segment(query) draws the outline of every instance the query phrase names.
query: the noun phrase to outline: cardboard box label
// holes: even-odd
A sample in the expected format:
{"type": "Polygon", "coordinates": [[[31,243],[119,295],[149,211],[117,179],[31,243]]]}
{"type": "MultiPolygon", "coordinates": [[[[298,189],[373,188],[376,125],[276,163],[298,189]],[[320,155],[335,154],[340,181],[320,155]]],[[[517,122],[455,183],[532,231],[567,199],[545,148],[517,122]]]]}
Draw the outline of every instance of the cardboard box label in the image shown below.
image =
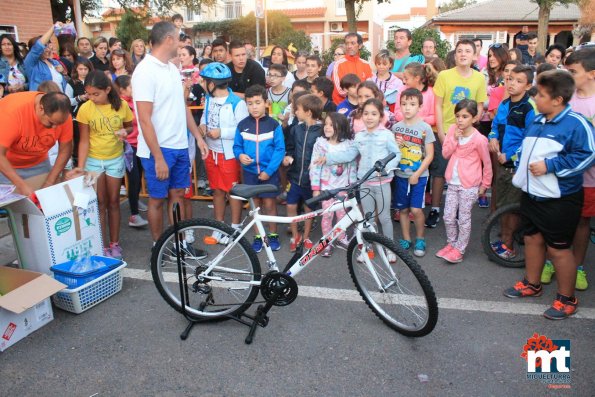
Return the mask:
{"type": "Polygon", "coordinates": [[[63,217],[58,220],[55,225],[54,228],[58,236],[66,232],[70,229],[72,225],[72,221],[71,219],[67,217],[63,217]]]}
{"type": "Polygon", "coordinates": [[[8,341],[10,340],[15,331],[17,327],[16,324],[12,323],[9,323],[2,337],[4,339],[8,341]]]}
{"type": "Polygon", "coordinates": [[[48,307],[48,301],[46,300],[42,300],[44,301],[40,302],[34,306],[35,310],[36,317],[38,322],[49,320],[50,317],[48,307]]]}

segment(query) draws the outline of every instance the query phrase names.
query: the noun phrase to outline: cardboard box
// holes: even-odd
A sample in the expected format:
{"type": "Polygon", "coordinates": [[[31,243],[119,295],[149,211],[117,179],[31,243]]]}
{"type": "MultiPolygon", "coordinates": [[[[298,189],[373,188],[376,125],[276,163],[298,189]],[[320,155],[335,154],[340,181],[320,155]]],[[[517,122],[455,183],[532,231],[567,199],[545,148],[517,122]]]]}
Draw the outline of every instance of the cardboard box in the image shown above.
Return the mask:
{"type": "Polygon", "coordinates": [[[51,274],[49,270],[51,266],[71,260],[83,255],[103,255],[103,249],[98,204],[95,190],[91,187],[84,184],[83,176],[34,192],[36,193],[41,209],[28,198],[24,198],[8,201],[0,204],[8,210],[11,222],[11,227],[19,259],[20,266],[25,269],[51,274]]]}
{"type": "Polygon", "coordinates": [[[0,352],[6,349],[25,337],[53,320],[53,313],[49,297],[55,293],[65,288],[67,286],[47,275],[36,272],[0,266],[0,315],[0,352]]]}

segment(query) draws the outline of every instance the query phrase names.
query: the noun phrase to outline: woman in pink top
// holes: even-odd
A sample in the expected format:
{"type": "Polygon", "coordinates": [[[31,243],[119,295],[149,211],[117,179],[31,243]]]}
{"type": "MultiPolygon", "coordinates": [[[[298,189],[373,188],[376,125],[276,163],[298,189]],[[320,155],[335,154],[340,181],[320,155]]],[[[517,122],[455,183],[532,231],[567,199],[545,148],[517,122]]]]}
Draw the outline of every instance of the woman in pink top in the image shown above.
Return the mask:
{"type": "MultiPolygon", "coordinates": [[[[431,81],[432,72],[428,70],[429,66],[414,62],[407,65],[404,70],[403,79],[406,88],[415,88],[422,92],[423,99],[423,103],[418,115],[425,122],[434,128],[436,124],[435,111],[435,98],[433,90],[431,86],[435,79],[435,78],[431,81]]],[[[394,113],[397,121],[402,121],[404,117],[400,108],[400,92],[394,107],[394,113]]]]}
{"type": "Polygon", "coordinates": [[[476,101],[464,99],[455,106],[456,123],[451,126],[446,135],[442,150],[444,158],[449,160],[445,175],[449,187],[447,192],[443,217],[447,236],[447,245],[435,254],[451,263],[458,263],[462,261],[465,250],[469,242],[471,229],[471,210],[479,195],[484,194],[492,180],[492,170],[487,138],[481,134],[473,127],[473,123],[477,121],[478,111],[476,101]]]}

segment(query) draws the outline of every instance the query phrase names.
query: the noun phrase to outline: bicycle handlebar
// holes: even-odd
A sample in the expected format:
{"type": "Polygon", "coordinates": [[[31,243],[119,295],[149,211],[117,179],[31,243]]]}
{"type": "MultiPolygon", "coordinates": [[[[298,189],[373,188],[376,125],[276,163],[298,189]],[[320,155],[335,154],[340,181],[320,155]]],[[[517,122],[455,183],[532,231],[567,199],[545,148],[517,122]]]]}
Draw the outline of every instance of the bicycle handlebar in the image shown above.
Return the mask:
{"type": "Polygon", "coordinates": [[[359,180],[350,185],[346,187],[338,188],[330,190],[323,191],[319,196],[306,200],[305,204],[311,207],[315,204],[332,198],[342,191],[349,191],[354,189],[358,187],[368,180],[374,172],[381,172],[386,166],[390,161],[396,157],[396,153],[390,153],[388,156],[375,162],[374,166],[359,180]]]}

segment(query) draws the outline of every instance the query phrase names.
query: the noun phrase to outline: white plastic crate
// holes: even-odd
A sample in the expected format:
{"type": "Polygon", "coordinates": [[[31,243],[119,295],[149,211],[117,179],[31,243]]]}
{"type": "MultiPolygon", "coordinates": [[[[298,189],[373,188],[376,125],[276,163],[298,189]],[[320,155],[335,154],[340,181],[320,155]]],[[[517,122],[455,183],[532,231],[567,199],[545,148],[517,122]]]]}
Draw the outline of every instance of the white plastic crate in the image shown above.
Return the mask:
{"type": "Polygon", "coordinates": [[[86,284],[74,289],[65,289],[52,296],[52,301],[58,308],[78,314],[79,314],[105,300],[118,292],[122,289],[122,284],[123,280],[122,269],[128,265],[124,261],[123,264],[98,278],[86,284]]]}

